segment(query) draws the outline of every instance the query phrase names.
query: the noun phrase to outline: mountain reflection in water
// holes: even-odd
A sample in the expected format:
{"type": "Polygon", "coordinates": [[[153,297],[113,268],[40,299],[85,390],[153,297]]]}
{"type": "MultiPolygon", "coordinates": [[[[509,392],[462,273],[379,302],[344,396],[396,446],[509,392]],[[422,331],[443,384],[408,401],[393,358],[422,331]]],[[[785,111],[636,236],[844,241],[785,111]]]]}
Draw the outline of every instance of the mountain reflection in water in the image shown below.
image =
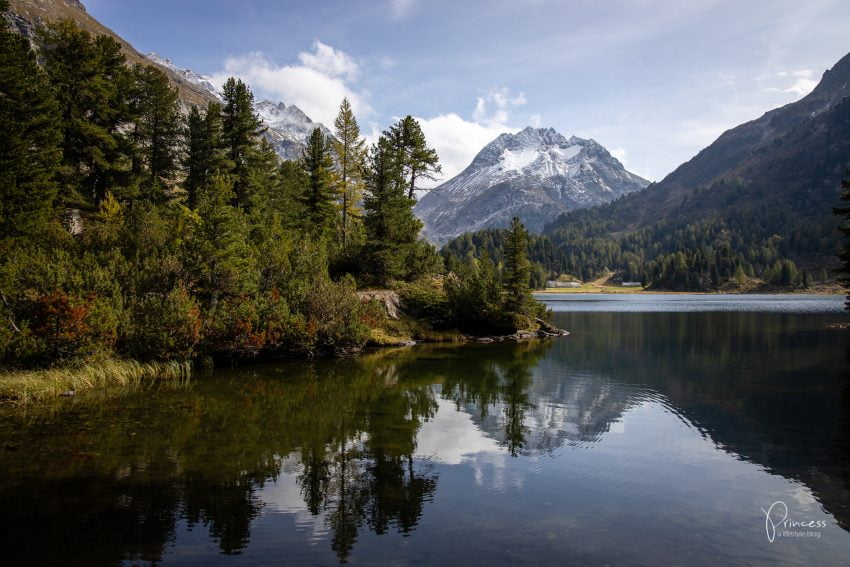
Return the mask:
{"type": "Polygon", "coordinates": [[[6,411],[0,425],[0,527],[3,564],[115,564],[123,561],[211,563],[230,561],[371,561],[380,556],[407,561],[415,551],[423,561],[451,560],[458,545],[465,546],[470,561],[533,562],[562,558],[627,563],[688,557],[689,562],[709,562],[708,553],[749,553],[758,560],[840,557],[850,551],[850,393],[845,333],[824,328],[841,314],[725,313],[570,313],[556,313],[557,323],[573,332],[569,338],[521,343],[404,349],[342,360],[255,366],[201,376],[189,387],[81,398],[18,413],[6,411]],[[760,507],[785,490],[797,508],[830,519],[822,542],[801,542],[791,553],[766,544],[760,507]],[[740,531],[696,548],[688,529],[715,525],[713,517],[723,517],[740,531]],[[634,525],[635,506],[658,516],[668,527],[634,525]],[[632,547],[617,544],[625,526],[640,536],[632,547]],[[700,486],[688,482],[704,474],[700,486]],[[690,508],[707,510],[703,518],[690,508]]]}

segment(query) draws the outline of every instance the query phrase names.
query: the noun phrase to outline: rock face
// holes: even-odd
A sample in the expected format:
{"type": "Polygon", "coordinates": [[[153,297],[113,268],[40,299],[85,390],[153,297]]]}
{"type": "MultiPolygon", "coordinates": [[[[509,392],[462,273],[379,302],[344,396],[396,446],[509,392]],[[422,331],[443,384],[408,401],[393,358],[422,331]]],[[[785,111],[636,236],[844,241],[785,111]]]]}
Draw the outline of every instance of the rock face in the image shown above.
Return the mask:
{"type": "Polygon", "coordinates": [[[295,105],[286,106],[283,102],[276,104],[267,100],[263,100],[255,105],[256,110],[268,129],[265,134],[266,138],[272,145],[279,156],[284,159],[297,159],[301,156],[301,152],[314,129],[318,127],[326,137],[333,138],[333,133],[321,123],[314,122],[302,111],[295,105]]]}
{"type": "Polygon", "coordinates": [[[568,139],[551,128],[539,129],[529,127],[516,134],[502,134],[482,149],[472,162],[462,173],[428,193],[417,204],[415,212],[425,224],[424,235],[434,242],[443,243],[462,233],[487,228],[508,227],[512,216],[518,216],[531,232],[540,232],[545,224],[564,212],[604,203],[647,186],[647,181],[631,173],[601,145],[591,139],[583,139],[573,136],[568,139]]]}
{"type": "MultiPolygon", "coordinates": [[[[10,0],[9,11],[4,13],[3,17],[12,29],[32,40],[36,29],[46,23],[67,19],[74,21],[80,28],[93,34],[110,36],[122,45],[122,51],[130,64],[151,64],[150,60],[137,51],[125,40],[90,15],[79,0],[10,0]]],[[[183,104],[197,104],[204,105],[214,98],[208,91],[186,80],[166,67],[162,67],[171,82],[178,90],[178,95],[183,104]]]]}
{"type": "Polygon", "coordinates": [[[401,312],[401,301],[399,296],[396,292],[389,290],[380,290],[376,291],[363,291],[357,292],[358,297],[362,303],[367,303],[371,301],[376,301],[383,305],[390,319],[398,319],[401,312]]]}
{"type": "MultiPolygon", "coordinates": [[[[283,102],[275,103],[269,100],[263,100],[255,103],[255,110],[263,122],[266,129],[264,136],[282,159],[291,160],[297,159],[301,156],[301,152],[313,130],[318,127],[327,137],[333,137],[332,132],[322,124],[315,122],[295,105],[286,106],[283,102]]],[[[146,56],[149,60],[166,69],[183,80],[204,90],[221,102],[221,95],[215,85],[213,77],[197,73],[189,69],[178,68],[173,62],[154,53],[148,53],[146,56]]]]}

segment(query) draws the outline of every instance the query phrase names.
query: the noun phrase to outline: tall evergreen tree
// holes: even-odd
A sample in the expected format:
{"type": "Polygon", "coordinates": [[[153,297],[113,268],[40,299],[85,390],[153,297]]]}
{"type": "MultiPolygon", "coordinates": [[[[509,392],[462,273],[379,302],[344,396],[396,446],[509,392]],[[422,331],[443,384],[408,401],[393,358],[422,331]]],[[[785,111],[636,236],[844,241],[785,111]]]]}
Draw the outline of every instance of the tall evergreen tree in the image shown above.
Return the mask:
{"type": "Polygon", "coordinates": [[[135,118],[134,138],[137,146],[136,150],[145,169],[142,175],[142,185],[148,198],[161,199],[163,191],[172,180],[177,169],[178,161],[177,153],[180,136],[180,118],[177,91],[171,87],[166,76],[159,70],[151,66],[137,66],[133,70],[136,82],[135,89],[136,93],[131,111],[135,118]]]}
{"type": "Polygon", "coordinates": [[[234,203],[243,208],[248,208],[250,204],[249,185],[249,162],[250,158],[249,153],[254,149],[263,130],[261,121],[254,111],[253,105],[254,97],[247,85],[241,81],[230,77],[223,86],[222,94],[225,102],[223,108],[223,136],[227,152],[227,156],[231,163],[234,185],[234,203]]]}
{"type": "Polygon", "coordinates": [[[54,88],[59,108],[62,133],[63,168],[60,178],[60,196],[68,204],[87,206],[98,205],[108,192],[129,184],[129,159],[130,149],[125,132],[129,119],[129,95],[132,91],[132,77],[118,42],[107,36],[92,37],[69,19],[48,26],[40,31],[41,53],[47,73],[54,88]]]}
{"type": "MultiPolygon", "coordinates": [[[[0,240],[10,237],[25,236],[38,236],[52,216],[57,187],[52,178],[61,156],[58,145],[60,138],[57,109],[47,77],[37,64],[35,56],[26,39],[0,25],[0,240]]],[[[0,1],[0,11],[7,9],[6,1],[0,1]]]]}
{"type": "Polygon", "coordinates": [[[185,151],[183,166],[186,176],[184,183],[184,188],[187,193],[188,206],[192,209],[197,208],[199,192],[210,182],[211,177],[224,170],[225,160],[222,136],[221,104],[213,101],[209,103],[204,114],[194,105],[186,119],[183,144],[185,151]]]}
{"type": "Polygon", "coordinates": [[[422,225],[413,213],[414,200],[406,195],[404,186],[398,184],[399,172],[402,168],[396,149],[389,136],[382,136],[371,149],[366,174],[366,185],[367,193],[364,200],[366,237],[366,270],[382,283],[403,277],[407,272],[410,256],[416,252],[417,237],[422,225]]]}
{"type": "Polygon", "coordinates": [[[505,243],[505,267],[503,277],[503,283],[506,294],[506,305],[511,312],[518,313],[524,313],[531,299],[529,289],[530,264],[528,260],[528,234],[525,228],[517,217],[513,217],[505,243]]]}
{"type": "Polygon", "coordinates": [[[336,184],[333,171],[333,163],[330,144],[319,128],[315,128],[312,133],[302,153],[301,166],[307,178],[307,185],[301,197],[301,201],[305,211],[305,219],[307,231],[319,236],[328,234],[333,228],[337,211],[335,190],[336,184]]]}
{"type": "Polygon", "coordinates": [[[408,198],[414,199],[417,187],[417,182],[421,180],[435,180],[442,171],[436,151],[428,146],[423,132],[419,123],[413,117],[408,115],[390,128],[390,134],[402,164],[401,174],[401,181],[406,187],[408,198]]]}
{"type": "Polygon", "coordinates": [[[363,184],[362,172],[365,158],[365,141],[360,135],[360,130],[349,102],[346,97],[341,104],[339,113],[334,122],[336,139],[333,144],[338,170],[341,200],[341,239],[343,251],[347,250],[356,223],[360,217],[359,202],[362,196],[363,184]]]}
{"type": "Polygon", "coordinates": [[[275,198],[280,189],[279,158],[271,144],[265,138],[261,138],[258,145],[248,155],[247,186],[251,209],[256,208],[259,214],[266,215],[276,212],[281,212],[277,208],[273,207],[275,198]]]}

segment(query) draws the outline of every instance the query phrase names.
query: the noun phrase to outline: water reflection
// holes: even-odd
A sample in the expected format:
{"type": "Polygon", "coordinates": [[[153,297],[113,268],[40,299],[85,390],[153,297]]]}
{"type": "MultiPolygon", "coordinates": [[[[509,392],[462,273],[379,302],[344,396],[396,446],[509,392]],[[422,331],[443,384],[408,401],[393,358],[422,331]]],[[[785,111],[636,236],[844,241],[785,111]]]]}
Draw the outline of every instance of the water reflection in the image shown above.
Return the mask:
{"type": "MultiPolygon", "coordinates": [[[[465,545],[482,561],[509,536],[526,561],[547,561],[569,552],[574,560],[632,562],[635,550],[614,544],[630,523],[629,508],[651,510],[675,525],[668,531],[644,533],[644,555],[692,545],[687,528],[705,522],[687,508],[709,509],[771,484],[760,470],[735,468],[725,454],[794,482],[800,502],[822,506],[846,531],[850,525],[850,394],[845,335],[824,329],[823,315],[672,313],[560,313],[558,323],[574,332],[568,339],[526,343],[407,349],[348,360],[255,367],[219,373],[199,380],[187,391],[154,391],[5,415],[0,423],[0,557],[4,564],[117,564],[123,561],[212,563],[210,544],[231,560],[280,557],[317,562],[356,560],[356,549],[372,550],[398,536],[434,560],[448,560],[453,545],[465,545]],[[684,487],[699,470],[708,475],[700,493],[684,487]],[[540,534],[554,533],[555,527],[580,539],[540,541],[540,534]],[[666,500],[665,489],[687,495],[688,502],[666,500]],[[458,522],[464,530],[449,535],[458,522]]],[[[716,509],[717,518],[738,514],[742,529],[758,525],[758,501],[740,510],[716,509]]],[[[405,547],[397,543],[393,553],[405,557],[405,547]]],[[[727,552],[742,550],[726,542],[727,552]]]]}

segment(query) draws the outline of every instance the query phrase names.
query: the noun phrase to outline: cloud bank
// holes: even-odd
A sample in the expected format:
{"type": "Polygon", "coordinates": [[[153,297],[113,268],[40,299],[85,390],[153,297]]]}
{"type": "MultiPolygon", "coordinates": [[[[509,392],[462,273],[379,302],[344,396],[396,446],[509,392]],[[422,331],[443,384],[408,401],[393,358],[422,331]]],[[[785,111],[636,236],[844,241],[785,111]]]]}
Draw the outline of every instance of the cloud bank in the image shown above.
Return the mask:
{"type": "MultiPolygon", "coordinates": [[[[443,170],[443,178],[436,183],[450,179],[465,169],[480,150],[499,135],[503,133],[515,133],[521,129],[509,125],[511,110],[525,105],[527,101],[523,93],[512,95],[508,87],[496,87],[477,99],[469,121],[453,111],[428,118],[418,118],[429,144],[437,150],[443,170]]],[[[539,115],[535,119],[539,124],[539,115]]]]}
{"type": "Polygon", "coordinates": [[[297,106],[314,120],[331,127],[343,98],[348,97],[358,117],[365,117],[371,114],[372,110],[364,93],[354,87],[360,72],[359,64],[346,53],[316,40],[310,52],[301,52],[298,56],[299,64],[278,65],[261,52],[254,52],[225,59],[222,70],[213,75],[214,81],[220,86],[229,76],[237,77],[246,82],[256,94],[258,99],[267,98],[297,106]]]}

